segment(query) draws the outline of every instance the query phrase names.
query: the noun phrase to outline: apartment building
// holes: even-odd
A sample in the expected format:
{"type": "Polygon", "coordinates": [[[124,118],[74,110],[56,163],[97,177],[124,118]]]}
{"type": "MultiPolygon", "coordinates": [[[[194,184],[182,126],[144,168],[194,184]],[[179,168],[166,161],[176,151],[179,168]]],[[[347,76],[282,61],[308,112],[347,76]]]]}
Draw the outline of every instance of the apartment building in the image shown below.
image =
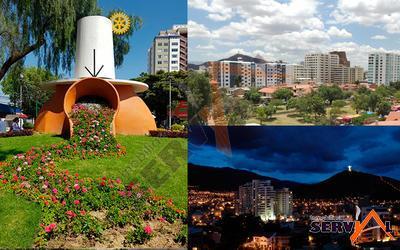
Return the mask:
{"type": "Polygon", "coordinates": [[[239,196],[238,209],[239,214],[251,214],[255,216],[259,216],[263,221],[271,220],[275,219],[274,205],[275,201],[275,194],[271,181],[267,180],[266,181],[260,180],[252,180],[254,181],[245,184],[239,187],[239,196]]]}
{"type": "Polygon", "coordinates": [[[339,55],[335,54],[311,53],[313,54],[307,54],[305,57],[305,67],[310,69],[311,75],[312,80],[316,82],[317,83],[331,83],[332,79],[331,74],[332,68],[339,65],[339,55]]]}
{"type": "Polygon", "coordinates": [[[265,69],[266,86],[277,85],[278,85],[282,84],[286,82],[286,65],[283,63],[267,63],[264,65],[265,69]]]}
{"type": "Polygon", "coordinates": [[[183,70],[187,70],[188,62],[187,50],[188,46],[187,41],[188,41],[187,34],[187,25],[174,25],[171,29],[160,31],[158,35],[154,39],[152,45],[148,51],[148,73],[154,74],[160,70],[168,72],[175,71],[183,70]]]}
{"type": "Polygon", "coordinates": [[[287,84],[291,84],[307,82],[311,80],[311,72],[310,68],[308,68],[301,64],[288,64],[285,66],[285,70],[286,74],[285,79],[287,84]]]}
{"type": "Polygon", "coordinates": [[[350,82],[352,83],[359,82],[364,80],[364,68],[357,66],[350,68],[350,82]]]}
{"type": "Polygon", "coordinates": [[[343,65],[337,65],[331,68],[331,82],[337,84],[346,84],[351,82],[351,68],[347,66],[343,65]]]}
{"type": "Polygon", "coordinates": [[[288,188],[284,188],[276,191],[275,200],[275,212],[276,216],[280,216],[287,217],[291,216],[293,211],[293,204],[292,197],[293,199],[292,190],[291,192],[288,188]]]}
{"type": "Polygon", "coordinates": [[[367,79],[369,83],[382,84],[388,85],[392,82],[399,81],[400,79],[400,55],[392,53],[373,53],[369,54],[368,61],[368,68],[367,79]]]}

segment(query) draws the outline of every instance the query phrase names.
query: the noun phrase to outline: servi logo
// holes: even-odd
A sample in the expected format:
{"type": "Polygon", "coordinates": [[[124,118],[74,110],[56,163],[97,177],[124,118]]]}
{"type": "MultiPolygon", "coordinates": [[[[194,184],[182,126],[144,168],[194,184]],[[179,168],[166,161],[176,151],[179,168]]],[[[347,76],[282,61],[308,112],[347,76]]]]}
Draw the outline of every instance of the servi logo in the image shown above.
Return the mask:
{"type": "Polygon", "coordinates": [[[350,240],[352,244],[355,244],[362,233],[370,230],[377,229],[382,229],[386,235],[389,240],[396,240],[392,233],[390,220],[383,222],[377,212],[373,208],[362,221],[358,220],[361,210],[357,205],[356,208],[356,219],[352,221],[351,216],[311,216],[310,231],[312,233],[346,233],[350,234],[350,240]],[[367,227],[371,221],[375,221],[378,226],[367,227]]]}

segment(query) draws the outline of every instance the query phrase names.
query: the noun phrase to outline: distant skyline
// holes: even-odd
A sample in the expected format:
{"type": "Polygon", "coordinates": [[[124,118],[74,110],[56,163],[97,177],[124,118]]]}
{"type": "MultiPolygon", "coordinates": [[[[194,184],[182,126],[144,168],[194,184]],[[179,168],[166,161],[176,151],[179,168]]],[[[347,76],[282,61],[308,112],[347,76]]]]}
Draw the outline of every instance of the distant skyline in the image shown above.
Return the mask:
{"type": "MultiPolygon", "coordinates": [[[[175,24],[187,24],[187,0],[171,0],[167,1],[163,0],[121,0],[117,1],[113,0],[99,0],[98,3],[102,9],[105,16],[109,11],[115,9],[120,9],[125,13],[141,17],[143,21],[143,27],[134,33],[130,39],[130,52],[125,56],[123,65],[116,69],[116,77],[119,79],[129,79],[137,77],[143,72],[147,72],[147,51],[150,47],[153,40],[159,31],[169,29],[175,24]]],[[[25,62],[26,66],[37,66],[37,58],[31,53],[27,58],[25,62]]],[[[70,73],[66,72],[60,72],[67,78],[73,76],[74,70],[72,66],[72,70],[70,73]]]]}
{"type": "Polygon", "coordinates": [[[317,52],[325,53],[335,50],[341,50],[346,51],[352,66],[361,66],[367,69],[368,54],[374,52],[400,52],[400,1],[381,0],[256,0],[240,1],[236,0],[189,0],[188,21],[190,31],[189,56],[189,62],[202,62],[224,58],[240,52],[252,56],[260,56],[269,61],[282,60],[292,64],[302,62],[306,53],[317,52]]]}
{"type": "Polygon", "coordinates": [[[400,127],[331,127],[275,126],[233,126],[228,128],[230,146],[216,147],[214,128],[194,126],[189,131],[189,163],[213,167],[228,167],[250,171],[262,175],[276,178],[304,183],[315,183],[326,179],[339,172],[348,170],[350,164],[353,171],[359,171],[377,175],[382,175],[400,180],[400,127]]]}

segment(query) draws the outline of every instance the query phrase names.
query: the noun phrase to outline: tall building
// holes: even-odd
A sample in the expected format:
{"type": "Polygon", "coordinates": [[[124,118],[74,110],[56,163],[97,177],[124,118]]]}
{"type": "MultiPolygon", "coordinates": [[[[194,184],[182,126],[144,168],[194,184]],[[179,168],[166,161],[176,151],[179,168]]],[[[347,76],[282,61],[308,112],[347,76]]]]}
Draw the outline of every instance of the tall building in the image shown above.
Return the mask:
{"type": "Polygon", "coordinates": [[[339,65],[339,55],[335,54],[311,53],[313,54],[307,54],[305,57],[305,67],[310,68],[311,76],[312,80],[313,80],[318,83],[331,83],[332,81],[331,74],[332,68],[339,65]]]}
{"type": "Polygon", "coordinates": [[[400,55],[392,53],[373,53],[369,54],[368,63],[368,72],[367,77],[369,83],[382,84],[386,85],[396,81],[400,81],[400,55]]]}
{"type": "Polygon", "coordinates": [[[167,72],[183,70],[187,70],[188,62],[188,50],[187,25],[174,25],[172,29],[160,31],[158,35],[154,39],[152,45],[148,51],[148,72],[152,74],[162,70],[167,72]]]}
{"type": "Polygon", "coordinates": [[[263,221],[271,220],[275,219],[274,205],[275,197],[275,192],[269,180],[264,181],[260,180],[252,180],[254,181],[245,184],[239,187],[238,210],[239,214],[251,214],[255,216],[259,216],[263,221]]]}
{"type": "Polygon", "coordinates": [[[350,68],[350,82],[352,83],[359,82],[364,80],[364,69],[362,67],[356,66],[350,68]]]}
{"type": "Polygon", "coordinates": [[[339,84],[343,84],[350,83],[351,81],[351,69],[350,67],[339,64],[331,68],[331,82],[334,83],[339,84]]]}
{"type": "Polygon", "coordinates": [[[339,64],[347,67],[350,67],[350,61],[347,60],[346,52],[344,51],[333,51],[328,53],[336,55],[338,55],[339,59],[339,64]]]}
{"type": "Polygon", "coordinates": [[[311,80],[311,72],[310,68],[308,68],[301,64],[287,64],[285,69],[286,75],[285,79],[287,84],[292,84],[305,82],[311,80]]]}
{"type": "Polygon", "coordinates": [[[266,63],[265,66],[265,72],[266,82],[266,86],[277,85],[282,84],[286,82],[286,69],[285,64],[281,63],[266,63]]]}
{"type": "Polygon", "coordinates": [[[293,204],[292,197],[293,199],[292,193],[288,188],[284,188],[276,191],[275,200],[275,213],[278,217],[278,215],[286,217],[288,217],[292,215],[293,209],[293,204]]]}
{"type": "Polygon", "coordinates": [[[237,61],[232,61],[224,60],[222,61],[216,61],[208,62],[208,71],[210,78],[217,81],[219,86],[225,88],[248,87],[263,87],[271,85],[276,85],[285,83],[286,76],[284,63],[258,63],[239,60],[237,61]]]}

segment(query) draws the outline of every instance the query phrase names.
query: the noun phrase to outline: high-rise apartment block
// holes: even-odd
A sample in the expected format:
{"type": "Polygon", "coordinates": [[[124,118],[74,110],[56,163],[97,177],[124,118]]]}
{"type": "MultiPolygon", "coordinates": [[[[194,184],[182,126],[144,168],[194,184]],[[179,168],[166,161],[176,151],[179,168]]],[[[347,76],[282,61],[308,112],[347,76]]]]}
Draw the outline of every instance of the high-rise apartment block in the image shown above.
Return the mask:
{"type": "Polygon", "coordinates": [[[305,57],[305,67],[309,68],[311,73],[311,78],[317,83],[330,83],[332,82],[331,71],[332,73],[332,68],[339,65],[339,55],[335,54],[311,53],[313,54],[307,54],[305,57]]]}
{"type": "Polygon", "coordinates": [[[269,180],[252,180],[254,181],[245,184],[239,187],[239,191],[237,212],[240,214],[251,214],[255,216],[259,216],[263,221],[271,220],[275,220],[277,215],[287,217],[292,214],[292,192],[285,188],[284,189],[275,191],[269,180]]]}
{"type": "Polygon", "coordinates": [[[187,70],[188,62],[188,50],[187,25],[174,25],[172,29],[161,31],[159,33],[154,39],[151,47],[148,51],[148,73],[154,74],[159,71],[171,72],[172,71],[187,70]]]}
{"type": "Polygon", "coordinates": [[[305,67],[303,64],[289,64],[287,65],[286,66],[286,82],[287,84],[291,84],[307,82],[311,80],[311,72],[310,68],[305,67]]]}
{"type": "Polygon", "coordinates": [[[367,77],[369,83],[382,84],[388,85],[392,82],[400,81],[400,55],[392,53],[373,53],[369,54],[368,61],[368,72],[367,77]]]}
{"type": "Polygon", "coordinates": [[[293,205],[292,197],[293,199],[292,190],[291,192],[288,188],[284,188],[276,191],[275,197],[275,214],[278,216],[288,217],[292,215],[293,205]]]}
{"type": "Polygon", "coordinates": [[[229,88],[242,87],[262,87],[281,84],[285,83],[285,78],[286,76],[284,63],[260,63],[241,61],[230,61],[225,60],[221,61],[216,61],[208,62],[208,72],[211,78],[219,83],[219,87],[229,88]]]}

